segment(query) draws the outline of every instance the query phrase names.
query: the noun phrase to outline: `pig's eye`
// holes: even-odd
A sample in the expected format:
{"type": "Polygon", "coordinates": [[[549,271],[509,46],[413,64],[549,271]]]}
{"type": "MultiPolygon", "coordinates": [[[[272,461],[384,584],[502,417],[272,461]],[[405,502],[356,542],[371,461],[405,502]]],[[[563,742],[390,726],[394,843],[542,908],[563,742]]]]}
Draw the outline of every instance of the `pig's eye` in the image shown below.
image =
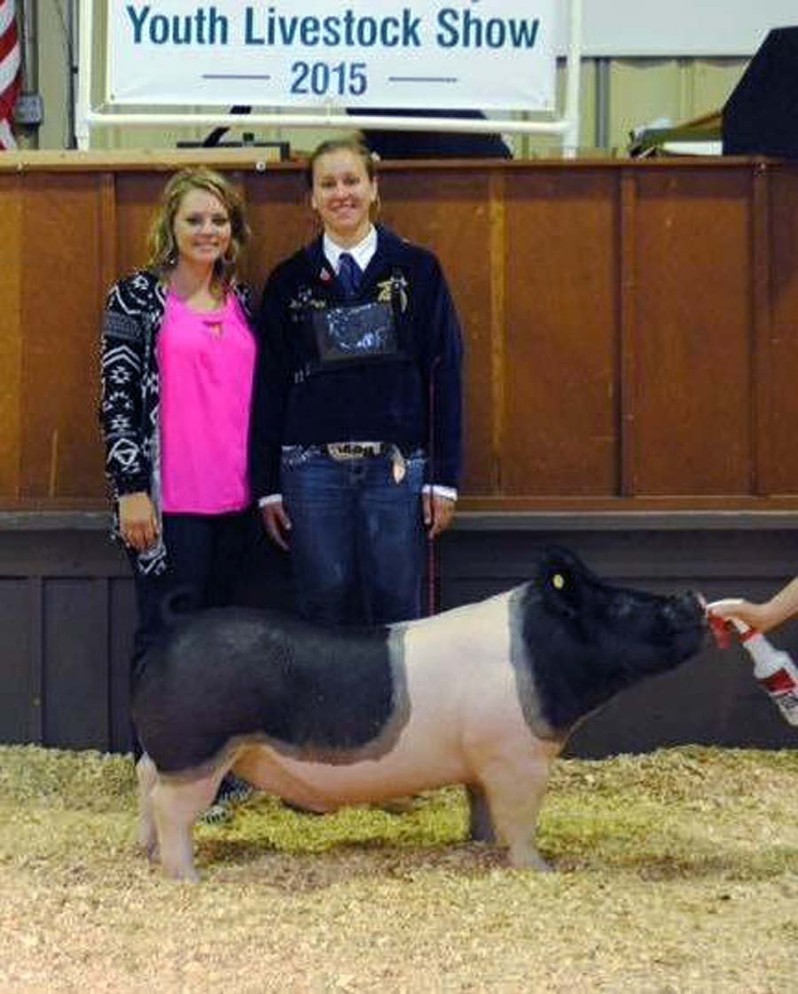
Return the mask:
{"type": "Polygon", "coordinates": [[[552,578],[552,584],[554,588],[558,590],[562,590],[565,586],[565,580],[561,573],[556,573],[552,578]]]}

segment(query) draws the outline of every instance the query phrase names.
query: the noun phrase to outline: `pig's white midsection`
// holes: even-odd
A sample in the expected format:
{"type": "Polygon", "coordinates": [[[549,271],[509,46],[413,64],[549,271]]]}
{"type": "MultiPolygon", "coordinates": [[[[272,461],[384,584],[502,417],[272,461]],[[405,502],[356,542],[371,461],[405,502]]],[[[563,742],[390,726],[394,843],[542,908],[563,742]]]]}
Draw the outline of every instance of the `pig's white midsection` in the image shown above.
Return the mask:
{"type": "Polygon", "coordinates": [[[395,637],[402,641],[411,714],[395,742],[380,756],[366,749],[362,760],[350,756],[344,764],[309,761],[288,757],[266,743],[242,744],[235,767],[264,790],[272,790],[294,800],[323,807],[363,801],[476,779],[481,764],[509,753],[534,751],[537,741],[524,721],[510,658],[510,634],[508,624],[508,594],[469,607],[396,629],[395,637]]]}

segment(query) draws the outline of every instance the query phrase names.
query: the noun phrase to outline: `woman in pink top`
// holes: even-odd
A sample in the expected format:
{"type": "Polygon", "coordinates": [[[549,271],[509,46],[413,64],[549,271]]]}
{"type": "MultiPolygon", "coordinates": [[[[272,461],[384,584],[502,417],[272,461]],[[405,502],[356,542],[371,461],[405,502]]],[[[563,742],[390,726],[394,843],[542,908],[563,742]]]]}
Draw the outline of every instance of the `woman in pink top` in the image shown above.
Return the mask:
{"type": "MultiPolygon", "coordinates": [[[[240,194],[224,177],[203,167],[185,169],[169,179],[151,230],[148,266],[115,284],[108,294],[103,331],[101,418],[106,448],[106,468],[114,498],[116,535],[124,543],[134,571],[139,623],[135,633],[132,678],[163,629],[164,613],[230,604],[234,582],[259,531],[252,506],[248,456],[250,402],[257,346],[250,324],[249,293],[236,279],[239,256],[250,235],[240,194]]],[[[222,797],[244,790],[238,785],[222,785],[222,797]]]]}

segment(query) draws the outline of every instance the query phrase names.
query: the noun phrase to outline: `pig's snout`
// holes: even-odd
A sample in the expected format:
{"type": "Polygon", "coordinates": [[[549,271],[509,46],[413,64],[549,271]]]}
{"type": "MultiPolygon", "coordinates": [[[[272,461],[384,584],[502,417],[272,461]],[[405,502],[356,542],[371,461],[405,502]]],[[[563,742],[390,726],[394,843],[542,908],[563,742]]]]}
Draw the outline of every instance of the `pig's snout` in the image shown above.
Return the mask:
{"type": "Polygon", "coordinates": [[[665,610],[665,617],[674,634],[686,632],[710,632],[710,622],[705,598],[698,592],[689,591],[683,594],[675,596],[669,600],[665,610]]]}

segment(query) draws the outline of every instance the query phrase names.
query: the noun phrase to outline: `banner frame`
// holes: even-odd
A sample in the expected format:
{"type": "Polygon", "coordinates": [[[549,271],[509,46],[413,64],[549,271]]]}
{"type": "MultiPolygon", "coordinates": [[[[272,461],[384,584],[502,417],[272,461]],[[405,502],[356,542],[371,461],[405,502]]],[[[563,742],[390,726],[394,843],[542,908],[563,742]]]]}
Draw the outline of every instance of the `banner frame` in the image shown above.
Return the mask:
{"type": "Polygon", "coordinates": [[[565,92],[561,116],[533,121],[494,117],[482,119],[408,117],[358,114],[357,118],[350,117],[344,111],[330,108],[326,111],[298,113],[290,110],[265,113],[234,114],[229,112],[193,111],[120,112],[112,110],[107,101],[110,86],[109,62],[106,57],[102,105],[92,106],[92,95],[94,87],[95,7],[100,0],[80,0],[78,82],[75,113],[75,137],[79,149],[90,149],[93,130],[104,127],[240,127],[244,122],[248,128],[336,128],[350,130],[370,129],[389,130],[430,130],[466,133],[494,133],[498,132],[549,135],[561,138],[563,156],[575,156],[579,140],[579,130],[583,0],[568,0],[568,43],[565,56],[565,92]]]}

